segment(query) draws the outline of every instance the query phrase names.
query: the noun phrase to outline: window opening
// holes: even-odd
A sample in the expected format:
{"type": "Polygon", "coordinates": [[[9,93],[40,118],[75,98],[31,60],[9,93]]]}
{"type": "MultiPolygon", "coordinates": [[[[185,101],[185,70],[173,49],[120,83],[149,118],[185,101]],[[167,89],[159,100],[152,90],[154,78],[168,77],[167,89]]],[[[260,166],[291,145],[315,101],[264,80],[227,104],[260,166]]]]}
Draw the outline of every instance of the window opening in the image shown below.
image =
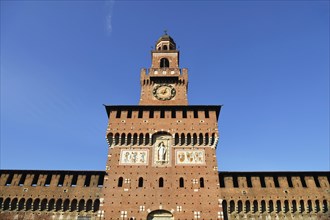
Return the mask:
{"type": "Polygon", "coordinates": [[[90,186],[91,176],[90,174],[87,174],[85,178],[84,187],[89,187],[90,186]]]}
{"type": "Polygon", "coordinates": [[[160,112],[160,118],[165,118],[165,112],[166,111],[162,110],[160,112]]]}
{"type": "Polygon", "coordinates": [[[98,180],[98,185],[96,186],[101,187],[102,187],[104,183],[104,174],[100,174],[98,180]]]}
{"type": "Polygon", "coordinates": [[[154,112],[155,111],[151,110],[149,112],[149,118],[154,118],[154,112]]]}
{"type": "Polygon", "coordinates": [[[39,180],[39,174],[35,174],[32,182],[31,186],[37,186],[38,178],[39,180]]]}
{"type": "Polygon", "coordinates": [[[238,181],[237,176],[233,176],[233,184],[234,188],[238,188],[238,181]]]}
{"type": "Polygon", "coordinates": [[[187,112],[188,111],[184,110],[182,112],[182,118],[187,118],[187,112]]]}
{"type": "Polygon", "coordinates": [[[179,181],[180,183],[180,187],[183,188],[184,186],[184,179],[181,177],[179,181]]]}
{"type": "Polygon", "coordinates": [[[274,181],[274,184],[276,188],[279,188],[280,187],[278,179],[278,177],[276,176],[273,177],[274,181]]]}
{"type": "Polygon", "coordinates": [[[169,67],[169,60],[166,58],[162,58],[160,61],[160,68],[164,68],[169,67]]]}
{"type": "Polygon", "coordinates": [[[78,175],[76,174],[74,175],[73,175],[71,183],[71,186],[74,187],[77,185],[78,175]]]}
{"type": "Polygon", "coordinates": [[[159,187],[163,187],[164,185],[164,181],[162,177],[160,178],[159,179],[159,187]]]}
{"type": "Polygon", "coordinates": [[[121,116],[121,111],[119,109],[116,113],[116,118],[120,118],[121,116]]]}
{"type": "Polygon", "coordinates": [[[48,204],[48,211],[50,211],[54,210],[55,204],[55,200],[53,199],[51,199],[48,204]]]}
{"type": "Polygon", "coordinates": [[[246,178],[247,182],[247,186],[250,188],[254,186],[252,186],[251,176],[247,176],[246,178]]]}
{"type": "Polygon", "coordinates": [[[132,118],[132,110],[128,110],[127,113],[127,118],[132,118]]]}
{"type": "Polygon", "coordinates": [[[143,111],[141,110],[139,110],[138,114],[138,118],[143,118],[143,111]]]}
{"type": "Polygon", "coordinates": [[[292,179],[291,176],[287,176],[288,185],[289,187],[293,187],[292,179]]]}
{"type": "Polygon", "coordinates": [[[100,200],[98,199],[97,198],[94,202],[94,207],[93,211],[95,212],[99,210],[100,204],[100,200]]]}
{"type": "Polygon", "coordinates": [[[193,112],[194,118],[198,118],[198,110],[194,110],[193,112]]]}
{"type": "Polygon", "coordinates": [[[123,185],[123,177],[120,177],[118,180],[118,187],[122,187],[123,185]]]}
{"type": "Polygon", "coordinates": [[[20,181],[19,179],[19,184],[17,185],[22,186],[23,186],[26,178],[26,173],[23,173],[21,176],[20,181]]]}
{"type": "Polygon", "coordinates": [[[320,184],[320,183],[317,176],[314,176],[314,180],[316,185],[316,187],[321,187],[320,184]]]}
{"type": "Polygon", "coordinates": [[[63,186],[64,182],[65,174],[61,174],[59,179],[58,186],[63,186]]]}
{"type": "Polygon", "coordinates": [[[138,187],[143,187],[143,178],[141,176],[138,181],[138,187]]]}
{"type": "Polygon", "coordinates": [[[27,211],[32,209],[32,199],[31,198],[27,200],[26,205],[25,207],[27,208],[25,210],[27,211]]]}
{"type": "Polygon", "coordinates": [[[171,112],[171,118],[176,118],[176,112],[177,111],[173,110],[171,112]]]}
{"type": "Polygon", "coordinates": [[[203,188],[204,188],[204,178],[202,176],[200,179],[200,187],[203,188]]]}
{"type": "Polygon", "coordinates": [[[53,174],[48,174],[46,178],[46,180],[44,186],[50,186],[52,175],[53,174]]]}
{"type": "Polygon", "coordinates": [[[301,182],[303,187],[306,188],[307,187],[306,182],[304,176],[300,176],[301,182]]]}
{"type": "Polygon", "coordinates": [[[207,110],[205,110],[205,118],[209,118],[209,111],[207,110]]]}
{"type": "Polygon", "coordinates": [[[9,175],[5,184],[5,186],[10,186],[12,182],[14,174],[12,173],[10,174],[9,175]]]}
{"type": "Polygon", "coordinates": [[[260,176],[260,183],[262,188],[265,188],[266,187],[265,180],[264,176],[260,176]]]}

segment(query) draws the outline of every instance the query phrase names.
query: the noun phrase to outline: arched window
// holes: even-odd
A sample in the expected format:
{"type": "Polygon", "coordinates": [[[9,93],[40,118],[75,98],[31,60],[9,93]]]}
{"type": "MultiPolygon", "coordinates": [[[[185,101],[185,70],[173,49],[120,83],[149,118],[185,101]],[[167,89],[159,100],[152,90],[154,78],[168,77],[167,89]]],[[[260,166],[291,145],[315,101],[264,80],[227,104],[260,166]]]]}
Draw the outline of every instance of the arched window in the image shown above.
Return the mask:
{"type": "Polygon", "coordinates": [[[63,210],[64,212],[69,210],[70,200],[68,199],[66,199],[63,204],[63,210]]]}
{"type": "Polygon", "coordinates": [[[328,206],[327,200],[323,200],[323,213],[327,213],[329,211],[328,206]]]}
{"type": "Polygon", "coordinates": [[[94,207],[93,211],[96,212],[99,210],[100,204],[100,200],[98,199],[97,198],[94,202],[94,207]]]}
{"type": "Polygon", "coordinates": [[[140,177],[138,181],[138,187],[143,187],[143,177],[140,177]]]}
{"type": "Polygon", "coordinates": [[[215,142],[215,133],[212,133],[210,145],[213,145],[215,142]]]}
{"type": "Polygon", "coordinates": [[[201,132],[199,135],[199,143],[197,144],[202,145],[203,143],[203,134],[201,132]]]}
{"type": "Polygon", "coordinates": [[[80,212],[85,210],[85,203],[84,199],[82,199],[79,201],[78,210],[80,212]]]}
{"type": "Polygon", "coordinates": [[[133,145],[136,145],[137,143],[138,136],[137,133],[134,133],[133,138],[133,145]]]}
{"type": "Polygon", "coordinates": [[[21,199],[20,200],[18,206],[18,211],[20,211],[24,209],[24,207],[25,199],[23,198],[21,199]]]}
{"type": "Polygon", "coordinates": [[[33,209],[32,208],[32,198],[31,198],[27,200],[26,205],[26,211],[33,209]]]}
{"type": "Polygon", "coordinates": [[[159,187],[163,187],[164,185],[164,180],[161,176],[159,179],[159,187]]]}
{"type": "Polygon", "coordinates": [[[277,200],[276,205],[276,212],[279,213],[282,211],[281,202],[280,200],[277,200]]]}
{"type": "Polygon", "coordinates": [[[258,202],[259,201],[255,200],[253,202],[253,213],[257,213],[258,211],[258,202]]]}
{"type": "Polygon", "coordinates": [[[310,213],[312,212],[312,204],[311,200],[308,200],[307,203],[308,207],[307,212],[310,213]]]}
{"type": "Polygon", "coordinates": [[[143,135],[144,134],[140,133],[139,138],[139,145],[142,145],[143,143],[143,135]]]}
{"type": "Polygon", "coordinates": [[[120,137],[119,133],[116,133],[115,136],[115,145],[118,145],[119,143],[119,135],[120,137]]]}
{"type": "Polygon", "coordinates": [[[180,145],[184,145],[185,141],[185,136],[183,132],[181,135],[181,141],[180,145]]]}
{"type": "Polygon", "coordinates": [[[238,204],[237,211],[239,213],[241,213],[243,209],[243,205],[241,200],[239,200],[237,206],[238,204]]]}
{"type": "Polygon", "coordinates": [[[168,49],[167,45],[163,45],[163,50],[167,50],[168,49]]]}
{"type": "Polygon", "coordinates": [[[300,208],[299,212],[301,213],[305,212],[305,210],[304,201],[302,200],[300,200],[300,208]]]}
{"type": "Polygon", "coordinates": [[[17,207],[18,199],[16,198],[14,198],[11,203],[11,210],[13,211],[17,209],[17,207]]]}
{"type": "Polygon", "coordinates": [[[267,212],[266,211],[266,203],[263,199],[261,202],[261,213],[267,212]]]}
{"type": "Polygon", "coordinates": [[[269,213],[272,213],[274,210],[274,205],[272,200],[270,200],[269,203],[269,213]]]}
{"type": "Polygon", "coordinates": [[[224,220],[228,220],[228,215],[227,210],[228,212],[227,201],[225,200],[223,200],[222,203],[223,210],[224,220]]]}
{"type": "Polygon", "coordinates": [[[145,137],[145,145],[148,145],[150,142],[150,136],[148,132],[145,137]]]}
{"type": "Polygon", "coordinates": [[[229,212],[232,213],[235,211],[235,203],[232,199],[229,204],[229,212]]]}
{"type": "Polygon", "coordinates": [[[187,143],[185,144],[190,145],[191,143],[191,134],[189,132],[187,135],[187,143]]]}
{"type": "Polygon", "coordinates": [[[319,200],[316,200],[315,203],[315,211],[316,213],[320,212],[320,204],[319,200]]]}
{"type": "Polygon", "coordinates": [[[179,180],[179,184],[182,189],[184,186],[184,180],[182,176],[179,180]]]}
{"type": "Polygon", "coordinates": [[[119,177],[118,182],[118,187],[122,187],[123,183],[123,177],[119,177]]]}
{"type": "Polygon", "coordinates": [[[58,199],[56,202],[56,211],[61,211],[62,209],[62,199],[58,199]]]}
{"type": "Polygon", "coordinates": [[[296,200],[293,200],[292,203],[292,211],[293,213],[297,212],[297,205],[296,200]]]}
{"type": "Polygon", "coordinates": [[[127,145],[130,145],[132,142],[132,136],[130,132],[127,136],[127,145]]]}
{"type": "Polygon", "coordinates": [[[75,198],[73,201],[72,199],[71,206],[71,212],[78,210],[77,209],[77,201],[75,198]]]}
{"type": "Polygon", "coordinates": [[[54,210],[55,199],[54,201],[54,199],[50,199],[48,205],[48,211],[50,211],[54,210]]]}
{"type": "Polygon", "coordinates": [[[285,200],[284,203],[284,211],[286,214],[289,210],[289,204],[288,200],[285,200]]]}
{"type": "Polygon", "coordinates": [[[41,203],[41,208],[40,209],[41,211],[45,211],[47,208],[47,199],[43,199],[41,203]]]}
{"type": "Polygon", "coordinates": [[[245,213],[249,213],[251,210],[250,200],[249,202],[248,199],[245,203],[245,213]]]}
{"type": "Polygon", "coordinates": [[[92,210],[92,205],[93,203],[91,199],[89,199],[86,203],[86,212],[88,212],[92,210]]]}
{"type": "Polygon", "coordinates": [[[125,133],[122,133],[121,135],[121,139],[120,144],[122,145],[126,144],[125,143],[126,136],[125,133]]]}
{"type": "Polygon", "coordinates": [[[110,146],[112,145],[113,141],[113,133],[110,133],[107,135],[107,139],[110,146]]]}
{"type": "Polygon", "coordinates": [[[160,61],[160,68],[164,68],[169,67],[169,60],[166,58],[162,58],[160,61]]]}
{"type": "Polygon", "coordinates": [[[40,198],[39,200],[38,198],[34,200],[33,205],[33,211],[35,211],[39,210],[40,198]]]}
{"type": "MultiPolygon", "coordinates": [[[[10,198],[8,198],[4,201],[3,210],[9,210],[10,204],[10,198]]],[[[32,202],[32,199],[31,200],[32,202]]]]}
{"type": "Polygon", "coordinates": [[[193,135],[193,145],[196,145],[197,143],[197,134],[195,132],[193,135]]]}
{"type": "Polygon", "coordinates": [[[207,132],[205,135],[205,145],[208,145],[209,143],[209,134],[207,132]]]}
{"type": "Polygon", "coordinates": [[[175,135],[175,145],[178,145],[179,143],[179,134],[177,132],[175,135]]]}
{"type": "Polygon", "coordinates": [[[203,188],[204,188],[204,178],[202,176],[200,179],[200,187],[203,188]]]}

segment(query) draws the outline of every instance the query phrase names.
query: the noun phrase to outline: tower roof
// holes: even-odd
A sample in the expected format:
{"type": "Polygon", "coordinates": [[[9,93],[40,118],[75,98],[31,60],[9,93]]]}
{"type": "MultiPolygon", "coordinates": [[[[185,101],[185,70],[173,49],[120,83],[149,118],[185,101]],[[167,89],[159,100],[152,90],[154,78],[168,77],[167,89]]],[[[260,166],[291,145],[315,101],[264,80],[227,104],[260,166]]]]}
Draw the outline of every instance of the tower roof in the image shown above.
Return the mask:
{"type": "Polygon", "coordinates": [[[158,40],[156,44],[157,44],[162,41],[169,41],[175,45],[175,43],[172,37],[170,36],[165,32],[165,34],[161,36],[158,40]]]}

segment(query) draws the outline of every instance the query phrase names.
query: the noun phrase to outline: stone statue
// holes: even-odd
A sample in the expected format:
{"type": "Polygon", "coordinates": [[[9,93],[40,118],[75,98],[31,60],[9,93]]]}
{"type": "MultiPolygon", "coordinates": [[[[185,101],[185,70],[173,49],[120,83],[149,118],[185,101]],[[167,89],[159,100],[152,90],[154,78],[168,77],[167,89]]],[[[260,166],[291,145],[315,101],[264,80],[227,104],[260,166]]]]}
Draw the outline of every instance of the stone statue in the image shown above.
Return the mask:
{"type": "Polygon", "coordinates": [[[165,161],[167,151],[166,146],[165,146],[163,141],[159,143],[158,148],[158,161],[165,161]]]}

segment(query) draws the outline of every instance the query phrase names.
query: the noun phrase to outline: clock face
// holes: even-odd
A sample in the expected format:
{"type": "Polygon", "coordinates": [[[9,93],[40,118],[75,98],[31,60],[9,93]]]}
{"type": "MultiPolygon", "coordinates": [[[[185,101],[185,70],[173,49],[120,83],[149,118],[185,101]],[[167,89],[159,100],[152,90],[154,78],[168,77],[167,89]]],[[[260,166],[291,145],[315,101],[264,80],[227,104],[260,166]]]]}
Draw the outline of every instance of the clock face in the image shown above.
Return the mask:
{"type": "Polygon", "coordinates": [[[176,94],[176,92],[175,88],[171,85],[165,84],[157,84],[153,89],[153,96],[159,100],[165,101],[166,100],[171,100],[176,94]]]}

